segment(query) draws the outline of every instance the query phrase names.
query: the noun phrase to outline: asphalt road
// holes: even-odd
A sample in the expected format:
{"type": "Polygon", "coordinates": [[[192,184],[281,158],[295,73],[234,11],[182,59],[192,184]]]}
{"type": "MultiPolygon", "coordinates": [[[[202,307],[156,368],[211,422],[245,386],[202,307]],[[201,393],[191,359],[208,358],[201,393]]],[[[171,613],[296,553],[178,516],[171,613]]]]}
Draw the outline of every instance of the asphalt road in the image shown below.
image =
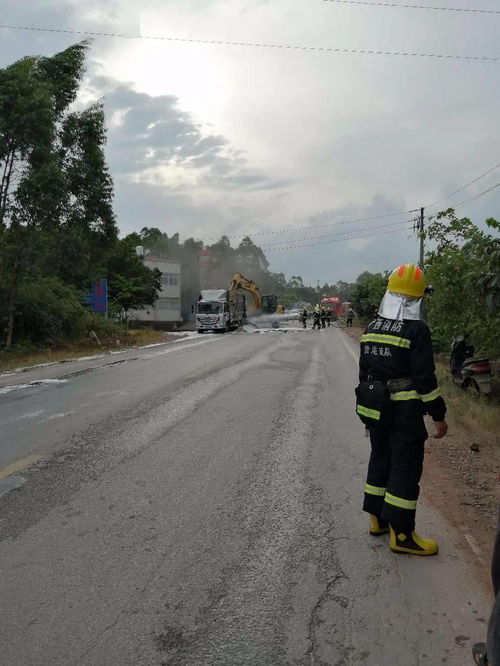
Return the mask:
{"type": "Polygon", "coordinates": [[[310,665],[424,666],[428,664],[469,665],[471,643],[483,639],[490,600],[476,580],[472,553],[442,517],[422,500],[418,519],[424,533],[439,538],[442,552],[435,558],[415,558],[393,555],[385,540],[367,536],[367,519],[360,508],[369,445],[353,411],[353,388],[356,378],[356,343],[336,328],[324,331],[245,333],[211,336],[95,360],[45,368],[0,379],[0,477],[41,456],[32,466],[9,477],[25,485],[0,497],[0,662],[3,666],[310,665]],[[43,380],[59,380],[13,389],[15,385],[43,380]]]}

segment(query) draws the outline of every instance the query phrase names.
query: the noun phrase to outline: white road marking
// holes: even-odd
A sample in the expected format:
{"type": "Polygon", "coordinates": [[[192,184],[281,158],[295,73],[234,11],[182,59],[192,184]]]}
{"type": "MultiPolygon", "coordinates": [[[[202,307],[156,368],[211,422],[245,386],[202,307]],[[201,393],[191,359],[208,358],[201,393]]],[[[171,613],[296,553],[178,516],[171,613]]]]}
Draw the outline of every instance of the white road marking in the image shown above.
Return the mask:
{"type": "Polygon", "coordinates": [[[51,415],[44,420],[46,421],[50,421],[52,420],[64,418],[71,415],[75,413],[75,409],[70,411],[61,413],[58,413],[51,415]]]}
{"type": "Polygon", "coordinates": [[[359,353],[357,354],[351,347],[347,342],[345,338],[345,334],[342,332],[336,326],[336,329],[338,332],[339,337],[341,340],[343,344],[357,365],[358,365],[359,359],[359,353]]]}
{"type": "Polygon", "coordinates": [[[47,411],[46,409],[40,409],[33,412],[30,412],[22,415],[16,418],[15,421],[18,421],[26,419],[30,419],[35,418],[40,415],[47,411]]]}
{"type": "MultiPolygon", "coordinates": [[[[190,343],[183,346],[170,347],[169,349],[163,351],[145,355],[140,357],[140,360],[148,360],[152,358],[174,352],[178,352],[183,350],[188,349],[202,345],[211,343],[222,340],[224,336],[212,336],[207,339],[194,343],[190,343]]],[[[59,384],[69,382],[65,379],[49,378],[47,379],[35,380],[31,382],[17,385],[11,385],[0,388],[0,395],[9,393],[14,391],[31,388],[40,385],[59,384]]],[[[105,364],[100,366],[96,366],[95,369],[100,368],[113,367],[113,364],[105,364]]],[[[95,357],[91,357],[93,361],[95,357]]]]}
{"type": "Polygon", "coordinates": [[[220,341],[225,337],[223,336],[215,336],[208,339],[194,343],[187,344],[183,346],[179,347],[171,348],[160,352],[156,352],[143,357],[144,360],[168,354],[173,352],[177,352],[186,349],[190,349],[199,346],[215,342],[220,341]]]}
{"type": "Polygon", "coordinates": [[[12,391],[17,390],[31,388],[35,387],[39,385],[43,385],[58,384],[67,383],[67,380],[63,379],[55,379],[49,378],[47,379],[35,380],[31,382],[23,384],[7,386],[0,389],[0,395],[8,393],[12,391]]]}

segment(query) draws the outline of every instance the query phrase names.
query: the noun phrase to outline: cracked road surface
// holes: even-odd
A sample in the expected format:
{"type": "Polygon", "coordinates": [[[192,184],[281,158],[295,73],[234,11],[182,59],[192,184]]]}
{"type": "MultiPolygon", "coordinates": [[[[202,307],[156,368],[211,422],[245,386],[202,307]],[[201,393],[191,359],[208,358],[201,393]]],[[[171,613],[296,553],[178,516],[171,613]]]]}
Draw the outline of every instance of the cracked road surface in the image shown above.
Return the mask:
{"type": "Polygon", "coordinates": [[[360,508],[369,445],[353,411],[353,390],[356,380],[356,344],[337,329],[317,331],[213,336],[126,355],[119,364],[103,367],[105,360],[78,367],[39,369],[23,375],[23,383],[42,378],[67,380],[11,390],[0,396],[0,468],[41,455],[40,460],[17,474],[26,482],[0,498],[0,663],[5,666],[318,665],[417,666],[431,664],[468,665],[471,643],[483,639],[490,600],[477,581],[473,555],[443,518],[422,499],[419,516],[422,531],[439,539],[442,551],[436,558],[422,559],[393,555],[385,540],[367,536],[367,520],[360,508]]]}

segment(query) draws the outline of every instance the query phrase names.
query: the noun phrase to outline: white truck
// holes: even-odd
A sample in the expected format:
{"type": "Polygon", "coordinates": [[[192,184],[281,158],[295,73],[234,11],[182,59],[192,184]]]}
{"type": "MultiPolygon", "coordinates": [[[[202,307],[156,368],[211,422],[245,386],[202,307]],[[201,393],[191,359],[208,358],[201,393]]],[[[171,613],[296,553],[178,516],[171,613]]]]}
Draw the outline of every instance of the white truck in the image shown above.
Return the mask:
{"type": "Polygon", "coordinates": [[[235,328],[242,326],[246,321],[246,304],[244,295],[231,290],[203,290],[195,307],[195,320],[198,333],[202,333],[205,331],[216,331],[220,330],[227,332],[235,328]]]}

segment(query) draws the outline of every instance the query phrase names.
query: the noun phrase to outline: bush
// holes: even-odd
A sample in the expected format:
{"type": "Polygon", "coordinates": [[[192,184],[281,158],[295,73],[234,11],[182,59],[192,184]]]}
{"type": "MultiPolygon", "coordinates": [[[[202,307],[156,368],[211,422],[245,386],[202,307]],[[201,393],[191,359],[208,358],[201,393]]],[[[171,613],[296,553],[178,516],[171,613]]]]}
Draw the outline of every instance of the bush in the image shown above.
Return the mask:
{"type": "Polygon", "coordinates": [[[90,336],[92,331],[96,334],[100,342],[105,345],[114,343],[116,339],[123,339],[127,334],[125,325],[112,319],[106,319],[101,315],[87,314],[85,322],[85,333],[86,337],[90,336]]]}
{"type": "MultiPolygon", "coordinates": [[[[75,339],[85,334],[85,323],[88,316],[87,312],[81,303],[81,296],[78,290],[65,284],[57,278],[40,278],[42,279],[25,281],[21,286],[18,293],[14,334],[14,344],[33,345],[54,345],[63,340],[75,339]]],[[[0,293],[1,305],[1,317],[5,322],[7,317],[6,306],[7,299],[5,295],[0,293]]]]}

